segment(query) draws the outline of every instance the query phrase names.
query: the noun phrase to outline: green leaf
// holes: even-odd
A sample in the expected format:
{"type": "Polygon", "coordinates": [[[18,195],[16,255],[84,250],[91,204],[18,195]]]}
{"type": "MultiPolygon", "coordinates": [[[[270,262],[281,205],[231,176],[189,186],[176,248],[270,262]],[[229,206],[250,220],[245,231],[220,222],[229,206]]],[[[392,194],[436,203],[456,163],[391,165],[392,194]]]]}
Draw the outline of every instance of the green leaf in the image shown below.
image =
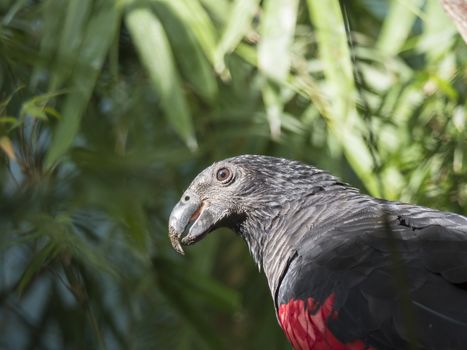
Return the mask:
{"type": "Polygon", "coordinates": [[[17,289],[17,291],[21,296],[25,290],[31,282],[33,278],[39,271],[43,269],[48,262],[56,256],[59,252],[57,245],[53,242],[48,242],[40,251],[36,253],[32,259],[30,260],[21,277],[17,289]]]}
{"type": "Polygon", "coordinates": [[[295,29],[296,18],[297,16],[298,0],[266,0],[264,6],[264,11],[261,18],[260,32],[261,36],[258,49],[258,66],[268,77],[280,81],[285,81],[288,75],[290,64],[290,51],[295,29]]]}
{"type": "Polygon", "coordinates": [[[163,25],[174,53],[176,53],[175,58],[179,66],[184,77],[192,84],[194,88],[203,98],[209,102],[213,100],[217,94],[217,84],[214,72],[202,51],[195,35],[190,26],[189,27],[173,6],[169,6],[172,2],[160,1],[156,1],[154,5],[157,14],[163,25]],[[190,56],[190,60],[185,59],[190,56]]]}
{"type": "Polygon", "coordinates": [[[24,118],[26,116],[46,121],[49,114],[57,118],[57,119],[61,119],[60,114],[54,109],[50,107],[47,107],[47,105],[51,99],[64,93],[62,92],[52,92],[36,96],[24,102],[22,105],[20,113],[20,118],[24,118]]]}
{"type": "Polygon", "coordinates": [[[121,215],[125,223],[128,227],[131,238],[130,242],[136,246],[141,252],[147,252],[149,246],[148,243],[148,232],[146,218],[145,214],[140,201],[133,196],[129,196],[122,209],[124,209],[121,215]]]}
{"type": "Polygon", "coordinates": [[[59,29],[61,34],[57,52],[58,57],[58,61],[55,67],[56,68],[52,79],[51,90],[57,89],[70,75],[75,64],[83,64],[79,59],[79,51],[81,47],[84,33],[91,8],[92,2],[91,0],[70,0],[67,5],[63,27],[59,29]]]}
{"type": "Polygon", "coordinates": [[[10,23],[17,13],[19,11],[23,8],[28,4],[28,0],[16,0],[7,13],[3,15],[2,21],[1,25],[6,25],[10,24],[10,23]]]}
{"type": "Polygon", "coordinates": [[[221,72],[225,70],[224,56],[234,50],[240,42],[247,31],[258,7],[259,0],[236,0],[231,11],[231,16],[230,16],[223,32],[215,53],[215,68],[217,72],[221,72]]]}
{"type": "Polygon", "coordinates": [[[155,0],[156,2],[161,1],[169,5],[190,30],[197,39],[203,49],[204,53],[211,63],[214,61],[214,57],[216,46],[216,30],[211,20],[206,12],[199,2],[199,0],[180,0],[176,1],[168,0],[155,0]]]}
{"type": "Polygon", "coordinates": [[[390,3],[389,13],[385,19],[380,34],[378,38],[377,47],[383,53],[387,55],[395,55],[400,51],[409,35],[416,19],[419,8],[425,0],[392,0],[390,3]]]}
{"type": "Polygon", "coordinates": [[[24,86],[20,86],[18,87],[6,97],[2,100],[0,100],[0,115],[4,113],[14,96],[18,93],[17,92],[24,88],[24,86]]]}
{"type": "Polygon", "coordinates": [[[81,261],[82,264],[106,272],[114,278],[118,278],[119,274],[109,262],[102,245],[91,244],[78,235],[73,228],[73,221],[71,217],[67,215],[61,215],[53,216],[41,214],[34,217],[33,221],[40,237],[47,237],[48,242],[47,245],[52,245],[55,250],[50,250],[52,258],[60,252],[64,252],[75,260],[81,261]]]}
{"type": "MultiPolygon", "coordinates": [[[[81,117],[86,108],[93,91],[99,72],[116,33],[119,18],[116,4],[110,0],[100,0],[101,6],[93,13],[86,27],[80,51],[78,56],[79,68],[73,72],[72,81],[72,91],[66,99],[63,108],[63,121],[59,123],[45,160],[45,168],[49,170],[68,149],[72,144],[75,137],[78,132],[81,117]]],[[[69,47],[72,52],[74,47],[69,47]]]]}
{"type": "MultiPolygon", "coordinates": [[[[444,65],[439,64],[439,60],[446,59],[449,54],[453,55],[452,46],[454,44],[457,34],[456,28],[452,20],[442,8],[440,1],[436,0],[428,0],[426,6],[426,14],[423,23],[424,30],[422,32],[416,46],[418,52],[427,53],[427,57],[430,62],[440,68],[444,65]]],[[[448,71],[450,71],[454,68],[449,67],[448,71]]]]}
{"type": "Polygon", "coordinates": [[[201,2],[214,17],[223,22],[224,22],[227,17],[229,16],[230,4],[228,0],[201,0],[201,2]]]}
{"type": "Polygon", "coordinates": [[[239,299],[238,294],[230,289],[223,286],[204,274],[200,274],[192,269],[187,270],[185,265],[176,264],[165,259],[157,258],[153,260],[157,273],[157,278],[159,286],[165,293],[166,297],[171,300],[173,307],[177,308],[181,316],[186,319],[202,339],[205,341],[209,348],[218,349],[221,343],[221,338],[216,335],[209,334],[209,323],[203,310],[206,306],[211,307],[215,307],[225,311],[232,312],[239,306],[239,299]]]}
{"type": "Polygon", "coordinates": [[[329,102],[329,113],[326,117],[328,126],[342,146],[349,163],[368,189],[374,195],[381,195],[377,179],[373,173],[374,163],[369,149],[366,145],[363,133],[365,129],[362,121],[357,113],[356,106],[357,93],[353,77],[353,70],[350,52],[348,47],[345,26],[338,0],[319,1],[313,0],[307,0],[311,20],[316,29],[316,35],[318,43],[319,53],[325,77],[325,85],[329,102]]]}
{"type": "Polygon", "coordinates": [[[173,56],[166,35],[158,18],[153,14],[149,8],[136,8],[131,10],[126,16],[125,20],[141,59],[150,76],[155,89],[158,93],[167,118],[177,132],[192,150],[197,148],[197,143],[195,138],[193,125],[190,113],[180,83],[177,71],[173,61],[173,56]]]}
{"type": "Polygon", "coordinates": [[[266,113],[270,128],[271,136],[273,140],[279,140],[281,132],[281,123],[282,125],[281,117],[283,110],[283,104],[280,97],[280,93],[279,89],[270,84],[266,83],[262,89],[262,93],[263,99],[266,109],[266,113]]]}
{"type": "Polygon", "coordinates": [[[291,76],[287,85],[296,92],[301,95],[309,99],[312,103],[315,108],[326,118],[330,118],[330,103],[323,97],[319,86],[318,85],[317,81],[314,80],[312,76],[308,74],[303,75],[291,76]]]}
{"type": "Polygon", "coordinates": [[[5,117],[0,117],[0,123],[11,124],[15,124],[17,121],[18,120],[14,117],[4,116],[5,117]]]}
{"type": "Polygon", "coordinates": [[[327,85],[329,100],[333,101],[332,107],[333,117],[345,120],[349,117],[355,118],[355,103],[357,95],[353,77],[353,69],[349,49],[347,45],[347,38],[344,24],[338,0],[320,1],[308,0],[311,20],[314,25],[319,48],[319,55],[322,63],[327,85]]]}

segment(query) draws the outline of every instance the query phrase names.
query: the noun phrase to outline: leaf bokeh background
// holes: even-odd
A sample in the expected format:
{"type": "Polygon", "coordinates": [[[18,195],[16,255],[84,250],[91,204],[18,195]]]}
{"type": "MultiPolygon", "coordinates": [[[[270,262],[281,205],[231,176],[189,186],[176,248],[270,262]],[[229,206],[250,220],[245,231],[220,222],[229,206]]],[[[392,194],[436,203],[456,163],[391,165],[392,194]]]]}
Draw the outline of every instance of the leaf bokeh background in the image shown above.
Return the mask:
{"type": "Polygon", "coordinates": [[[179,195],[200,170],[216,160],[243,153],[259,153],[298,159],[330,171],[372,195],[401,200],[467,214],[466,103],[467,47],[436,0],[385,1],[381,0],[338,1],[260,0],[1,0],[0,9],[0,348],[9,349],[289,349],[277,324],[265,278],[258,273],[243,242],[231,232],[219,229],[181,258],[171,249],[167,237],[167,218],[179,195]]]}

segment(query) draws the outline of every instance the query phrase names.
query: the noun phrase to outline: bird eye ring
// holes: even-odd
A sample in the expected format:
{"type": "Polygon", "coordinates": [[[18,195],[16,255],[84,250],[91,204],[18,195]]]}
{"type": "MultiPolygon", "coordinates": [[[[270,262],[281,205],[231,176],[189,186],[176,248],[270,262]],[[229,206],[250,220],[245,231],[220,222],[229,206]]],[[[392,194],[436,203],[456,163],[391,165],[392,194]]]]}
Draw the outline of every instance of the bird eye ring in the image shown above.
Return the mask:
{"type": "Polygon", "coordinates": [[[226,183],[231,180],[232,176],[232,172],[227,168],[223,167],[218,170],[217,169],[216,178],[219,182],[226,183]]]}

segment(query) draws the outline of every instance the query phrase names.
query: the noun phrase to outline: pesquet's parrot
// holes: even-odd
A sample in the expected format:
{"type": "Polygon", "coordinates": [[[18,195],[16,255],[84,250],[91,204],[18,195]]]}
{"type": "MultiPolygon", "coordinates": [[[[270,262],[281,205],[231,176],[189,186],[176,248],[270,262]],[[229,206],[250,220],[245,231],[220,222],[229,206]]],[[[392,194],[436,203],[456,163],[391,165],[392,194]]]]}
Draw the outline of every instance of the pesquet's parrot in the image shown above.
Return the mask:
{"type": "Polygon", "coordinates": [[[394,349],[467,349],[467,217],[419,206],[382,200],[363,194],[324,171],[299,162],[265,156],[243,155],[214,163],[195,178],[172,211],[169,221],[169,236],[173,246],[178,252],[183,253],[182,246],[194,244],[218,227],[229,227],[245,240],[255,262],[266,275],[280,326],[295,350],[394,349]]]}

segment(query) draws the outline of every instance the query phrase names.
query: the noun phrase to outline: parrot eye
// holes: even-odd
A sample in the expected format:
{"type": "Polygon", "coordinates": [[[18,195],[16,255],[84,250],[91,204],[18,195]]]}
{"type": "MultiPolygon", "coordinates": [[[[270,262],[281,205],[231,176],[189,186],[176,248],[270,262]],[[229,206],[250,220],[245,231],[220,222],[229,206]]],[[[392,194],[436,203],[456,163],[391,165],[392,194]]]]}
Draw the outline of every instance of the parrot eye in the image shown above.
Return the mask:
{"type": "Polygon", "coordinates": [[[231,171],[227,168],[223,167],[218,170],[216,174],[216,178],[219,182],[226,183],[228,182],[232,179],[232,175],[231,171]]]}

